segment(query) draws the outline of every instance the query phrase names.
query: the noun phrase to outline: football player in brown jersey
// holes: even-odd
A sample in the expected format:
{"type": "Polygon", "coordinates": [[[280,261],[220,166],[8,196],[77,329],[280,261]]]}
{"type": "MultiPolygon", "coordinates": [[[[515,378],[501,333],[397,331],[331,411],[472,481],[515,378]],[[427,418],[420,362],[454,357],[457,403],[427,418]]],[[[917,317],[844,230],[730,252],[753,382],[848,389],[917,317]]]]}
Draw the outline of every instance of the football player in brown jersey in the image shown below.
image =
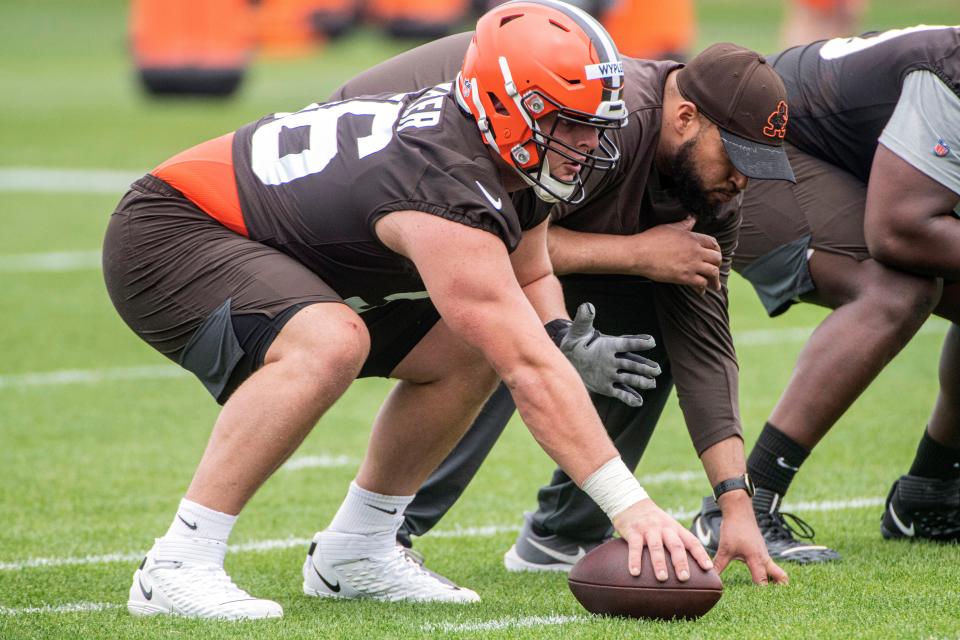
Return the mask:
{"type": "MultiPolygon", "coordinates": [[[[836,38],[789,49],[771,59],[787,86],[791,109],[785,137],[797,184],[752,183],[744,195],[743,220],[734,266],[755,288],[769,315],[779,315],[801,300],[834,309],[816,329],[802,351],[789,382],[748,458],[748,470],[758,487],[753,506],[773,557],[805,563],[837,560],[838,552],[811,542],[813,531],[795,516],[791,526],[780,509],[781,500],[807,456],[883,368],[907,343],[932,312],[951,322],[940,358],[940,393],[908,473],[900,477],[889,491],[880,528],[884,538],[960,540],[960,314],[960,220],[960,27],[920,26],[848,38],[836,38]]],[[[694,525],[717,533],[721,515],[708,497],[694,525]]]]}
{"type": "Polygon", "coordinates": [[[327,528],[315,535],[302,569],[303,591],[310,596],[473,603],[479,596],[413,564],[396,545],[396,533],[413,493],[470,424],[499,377],[507,383],[534,437],[600,507],[630,544],[629,571],[639,574],[642,549],[649,547],[656,576],[666,580],[669,560],[681,580],[689,575],[686,549],[704,569],[712,564],[698,540],[649,500],[607,436],[572,361],[595,382],[604,376],[597,363],[605,359],[628,402],[659,372],[654,363],[620,354],[651,347],[649,337],[610,338],[592,330],[590,309],[570,325],[547,253],[545,217],[534,210],[516,211],[508,192],[525,189],[550,202],[581,199],[586,174],[608,171],[619,157],[607,138],[624,120],[622,63],[608,34],[587,14],[556,0],[506,3],[482,17],[457,81],[402,94],[392,93],[275,113],[169,159],[131,187],[110,220],[104,244],[104,272],[108,291],[122,318],[147,342],[194,373],[223,406],[204,455],[167,533],[157,541],[133,575],[127,607],[135,615],[174,614],[207,618],[265,618],[283,615],[279,603],[251,596],[234,584],[222,567],[229,535],[240,510],[358,375],[387,375],[400,379],[375,420],[367,454],[343,504],[327,528]],[[407,315],[408,304],[429,295],[440,316],[407,315]],[[552,319],[564,325],[558,350],[543,325],[552,319]]]}

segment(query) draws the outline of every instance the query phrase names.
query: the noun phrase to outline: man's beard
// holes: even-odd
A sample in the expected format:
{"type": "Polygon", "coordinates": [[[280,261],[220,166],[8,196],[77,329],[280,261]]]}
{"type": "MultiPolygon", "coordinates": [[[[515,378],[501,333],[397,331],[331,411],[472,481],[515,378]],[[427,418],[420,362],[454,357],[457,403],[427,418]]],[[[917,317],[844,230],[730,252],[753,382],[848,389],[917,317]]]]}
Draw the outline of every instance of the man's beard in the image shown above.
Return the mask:
{"type": "Polygon", "coordinates": [[[695,217],[698,223],[710,223],[716,220],[723,203],[712,200],[713,190],[707,189],[696,170],[694,154],[700,135],[682,144],[670,162],[671,176],[678,190],[678,198],[683,206],[695,217]]]}

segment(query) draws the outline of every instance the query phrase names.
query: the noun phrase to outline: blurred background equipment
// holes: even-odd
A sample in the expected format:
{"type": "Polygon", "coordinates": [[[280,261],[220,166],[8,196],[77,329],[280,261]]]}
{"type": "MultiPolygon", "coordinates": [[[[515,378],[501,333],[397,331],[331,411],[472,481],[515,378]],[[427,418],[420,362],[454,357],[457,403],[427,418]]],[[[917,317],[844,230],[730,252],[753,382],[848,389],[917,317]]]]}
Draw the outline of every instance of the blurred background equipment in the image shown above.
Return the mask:
{"type": "Polygon", "coordinates": [[[781,31],[781,45],[785,48],[818,40],[858,34],[861,29],[861,25],[869,0],[785,0],[785,8],[781,31]]]}
{"type": "Polygon", "coordinates": [[[598,16],[616,43],[620,53],[635,58],[686,60],[690,55],[696,35],[694,0],[615,0],[602,8],[598,16]]]}
{"type": "Polygon", "coordinates": [[[394,37],[428,40],[439,38],[461,30],[468,30],[472,26],[463,22],[469,16],[471,7],[468,0],[367,0],[366,15],[372,22],[381,24],[387,33],[394,37]]]}
{"type": "Polygon", "coordinates": [[[130,15],[130,40],[134,58],[141,82],[147,91],[155,95],[177,95],[230,96],[238,87],[252,56],[255,44],[254,11],[248,0],[133,0],[130,15]]]}
{"type": "MultiPolygon", "coordinates": [[[[376,26],[392,38],[409,41],[410,46],[471,28],[476,17],[504,0],[202,0],[132,0],[129,24],[132,53],[142,86],[154,96],[200,96],[229,97],[236,91],[255,52],[266,58],[293,58],[313,55],[329,39],[341,38],[363,23],[376,26]]],[[[641,58],[686,60],[696,37],[694,0],[570,0],[570,4],[580,7],[602,21],[624,55],[641,58]]],[[[841,4],[858,0],[834,0],[841,4]]]]}

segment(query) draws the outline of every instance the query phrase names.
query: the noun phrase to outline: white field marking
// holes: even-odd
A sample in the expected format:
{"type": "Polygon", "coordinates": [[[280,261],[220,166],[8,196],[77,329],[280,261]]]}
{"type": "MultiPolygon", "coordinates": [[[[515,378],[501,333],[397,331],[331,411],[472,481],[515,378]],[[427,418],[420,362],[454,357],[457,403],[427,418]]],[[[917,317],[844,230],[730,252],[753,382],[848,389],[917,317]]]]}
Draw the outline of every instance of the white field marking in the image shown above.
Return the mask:
{"type": "Polygon", "coordinates": [[[589,621],[593,619],[585,616],[551,615],[549,616],[514,617],[481,622],[461,623],[427,623],[420,628],[424,631],[429,632],[439,631],[444,632],[453,632],[494,631],[512,628],[522,628],[561,625],[571,623],[589,621]]]}
{"type": "Polygon", "coordinates": [[[147,171],[126,171],[102,169],[81,170],[73,169],[58,169],[27,167],[0,167],[0,191],[42,193],[110,193],[119,195],[126,191],[131,183],[142,177],[147,171]]]}
{"type": "MultiPolygon", "coordinates": [[[[0,389],[9,388],[117,381],[132,379],[150,379],[184,377],[190,373],[174,365],[146,365],[148,366],[77,370],[66,370],[0,375],[0,389]]],[[[733,339],[738,346],[756,346],[781,344],[785,342],[801,342],[806,340],[812,332],[813,328],[784,328],[786,329],[754,330],[736,333],[733,339]]],[[[645,481],[650,483],[693,480],[683,476],[691,472],[669,472],[665,474],[653,474],[645,481]],[[677,477],[669,476],[677,473],[677,477]]],[[[942,334],[950,324],[940,319],[931,319],[919,330],[920,334],[942,334]]]]}
{"type": "Polygon", "coordinates": [[[4,607],[0,606],[0,616],[14,616],[28,614],[42,614],[51,613],[58,614],[62,613],[95,612],[122,607],[122,605],[114,603],[80,602],[58,605],[45,605],[36,607],[14,608],[4,607]]]}
{"type": "Polygon", "coordinates": [[[313,456],[303,456],[291,459],[282,466],[282,469],[289,471],[295,471],[310,468],[337,468],[355,466],[359,464],[359,459],[344,455],[335,455],[322,454],[313,456]]]}
{"type": "Polygon", "coordinates": [[[703,471],[667,471],[657,473],[638,476],[638,480],[642,485],[668,483],[672,482],[687,483],[702,479],[706,484],[706,477],[703,471]]]}
{"type": "MultiPolygon", "coordinates": [[[[853,509],[858,509],[885,505],[885,497],[860,497],[846,500],[788,503],[782,504],[782,511],[793,512],[820,512],[853,509]]],[[[698,508],[694,510],[667,510],[668,514],[675,519],[682,520],[691,518],[700,512],[698,508]]]]}
{"type": "Polygon", "coordinates": [[[7,388],[18,388],[40,386],[49,386],[84,383],[97,383],[101,382],[184,377],[190,375],[185,369],[172,365],[154,365],[131,367],[120,367],[97,369],[75,370],[63,370],[40,373],[31,373],[0,375],[0,390],[7,388]]]}
{"type": "Polygon", "coordinates": [[[15,254],[0,255],[0,273],[68,272],[82,270],[99,270],[101,266],[101,251],[70,251],[68,252],[58,252],[15,254]]]}
{"type": "MultiPolygon", "coordinates": [[[[786,328],[762,329],[738,331],[733,333],[733,341],[736,346],[759,346],[776,345],[791,342],[806,342],[816,327],[788,327],[786,328]]],[[[949,327],[951,323],[941,318],[931,318],[919,329],[918,334],[943,334],[949,327]]]]}
{"type": "MultiPolygon", "coordinates": [[[[26,569],[126,562],[136,562],[142,559],[146,551],[138,552],[121,552],[95,556],[67,557],[43,557],[0,563],[0,571],[18,571],[26,569]]],[[[883,505],[885,501],[885,497],[859,497],[847,500],[789,503],[785,504],[783,508],[788,511],[793,510],[805,512],[830,511],[852,509],[858,509],[883,505]]],[[[504,533],[516,533],[520,527],[516,525],[490,525],[475,527],[454,527],[453,529],[432,531],[427,535],[431,538],[457,538],[490,537],[504,533]]],[[[229,549],[231,553],[262,552],[310,545],[311,538],[291,538],[271,539],[231,545],[229,549]]],[[[700,510],[668,510],[669,515],[677,519],[690,519],[700,510]]]]}
{"type": "Polygon", "coordinates": [[[427,534],[430,538],[458,538],[481,537],[491,537],[503,533],[517,533],[520,529],[520,525],[491,525],[475,527],[462,527],[458,525],[452,529],[432,531],[427,534]]]}

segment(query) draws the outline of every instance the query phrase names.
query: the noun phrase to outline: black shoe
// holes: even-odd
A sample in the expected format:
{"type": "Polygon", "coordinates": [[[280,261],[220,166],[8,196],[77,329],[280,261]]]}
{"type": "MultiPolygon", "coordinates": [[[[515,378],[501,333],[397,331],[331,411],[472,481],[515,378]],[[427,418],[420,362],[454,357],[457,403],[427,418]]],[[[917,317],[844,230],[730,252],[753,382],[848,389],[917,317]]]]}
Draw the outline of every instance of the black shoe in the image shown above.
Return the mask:
{"type": "Polygon", "coordinates": [[[960,542],[960,480],[941,480],[903,474],[893,485],[888,496],[880,527],[882,536],[887,539],[922,539],[947,542],[960,542]]]}
{"type": "Polygon", "coordinates": [[[809,564],[836,561],[841,558],[838,552],[823,545],[812,544],[815,532],[811,526],[799,517],[779,510],[781,496],[767,489],[757,488],[752,501],[759,528],[766,542],[769,555],[776,561],[788,561],[803,564],[809,564]]]}
{"type": "MultiPolygon", "coordinates": [[[[811,526],[796,515],[779,511],[780,495],[768,490],[757,487],[753,500],[753,506],[759,528],[765,540],[769,554],[776,562],[785,561],[807,564],[835,561],[840,559],[839,553],[825,546],[812,544],[814,532],[811,526]],[[787,517],[792,524],[788,524],[787,517]]],[[[719,546],[722,513],[713,497],[704,497],[701,510],[695,517],[691,527],[692,531],[711,555],[715,555],[719,546]]]]}

